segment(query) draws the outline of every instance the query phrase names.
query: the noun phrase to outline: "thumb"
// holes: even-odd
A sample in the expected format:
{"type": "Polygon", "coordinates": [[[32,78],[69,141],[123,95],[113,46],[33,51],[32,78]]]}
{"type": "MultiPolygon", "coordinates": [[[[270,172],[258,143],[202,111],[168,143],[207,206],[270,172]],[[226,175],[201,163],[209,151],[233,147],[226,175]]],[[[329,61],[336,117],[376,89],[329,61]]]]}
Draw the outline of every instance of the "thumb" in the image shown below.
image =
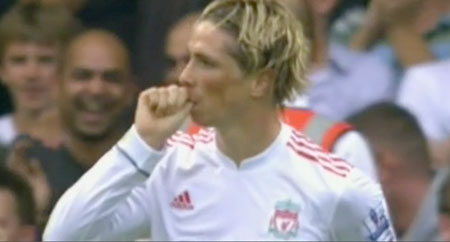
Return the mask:
{"type": "Polygon", "coordinates": [[[191,102],[186,102],[179,112],[181,116],[185,118],[189,115],[193,105],[191,102]]]}
{"type": "Polygon", "coordinates": [[[35,159],[32,159],[30,163],[30,167],[32,174],[38,175],[42,175],[43,173],[43,171],[40,163],[39,160],[35,159]]]}
{"type": "Polygon", "coordinates": [[[176,113],[174,113],[172,117],[169,119],[174,120],[176,124],[174,125],[175,129],[178,129],[181,125],[188,117],[192,108],[193,104],[189,102],[187,102],[184,104],[178,109],[176,113]],[[175,120],[177,120],[176,122],[175,120]]]}

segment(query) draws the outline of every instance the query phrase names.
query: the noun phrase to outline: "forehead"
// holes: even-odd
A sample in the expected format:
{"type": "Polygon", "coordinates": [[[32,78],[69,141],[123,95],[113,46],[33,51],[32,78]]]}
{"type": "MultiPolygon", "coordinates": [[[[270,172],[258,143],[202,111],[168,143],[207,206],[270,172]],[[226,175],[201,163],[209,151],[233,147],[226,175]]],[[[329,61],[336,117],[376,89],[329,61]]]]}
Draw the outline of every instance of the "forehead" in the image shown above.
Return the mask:
{"type": "Polygon", "coordinates": [[[125,54],[122,50],[115,46],[111,44],[98,42],[80,42],[71,47],[68,52],[66,58],[66,67],[81,67],[91,69],[97,69],[101,70],[114,68],[115,69],[124,69],[128,68],[127,58],[125,54]]]}
{"type": "Polygon", "coordinates": [[[194,26],[193,32],[191,38],[189,42],[189,50],[194,54],[198,52],[207,53],[211,55],[226,54],[230,54],[230,51],[236,48],[237,43],[233,36],[224,30],[209,21],[201,21],[194,26]]]}
{"type": "Polygon", "coordinates": [[[171,55],[176,55],[185,54],[188,52],[187,48],[187,43],[189,42],[192,31],[192,26],[187,26],[186,24],[184,29],[179,27],[175,29],[171,32],[170,33],[167,39],[166,52],[166,54],[171,55]]]}
{"type": "Polygon", "coordinates": [[[54,54],[60,50],[60,46],[56,44],[44,43],[40,43],[28,41],[10,41],[5,47],[5,54],[25,53],[36,53],[34,52],[43,53],[54,54]]]}

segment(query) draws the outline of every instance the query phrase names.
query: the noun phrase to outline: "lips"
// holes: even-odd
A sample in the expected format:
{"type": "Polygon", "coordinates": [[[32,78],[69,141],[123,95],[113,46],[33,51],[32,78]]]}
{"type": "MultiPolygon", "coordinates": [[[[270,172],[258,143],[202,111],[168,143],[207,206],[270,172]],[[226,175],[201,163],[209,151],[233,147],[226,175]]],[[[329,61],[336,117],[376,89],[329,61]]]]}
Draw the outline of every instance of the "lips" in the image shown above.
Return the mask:
{"type": "Polygon", "coordinates": [[[84,122],[91,125],[97,125],[103,123],[105,119],[105,113],[101,112],[95,112],[85,111],[81,111],[80,114],[80,116],[83,121],[84,122]]]}
{"type": "Polygon", "coordinates": [[[43,87],[37,86],[30,86],[22,89],[23,92],[26,97],[30,99],[36,99],[38,98],[47,92],[47,89],[43,87]]]}
{"type": "Polygon", "coordinates": [[[111,102],[110,102],[103,100],[79,100],[76,102],[76,106],[79,116],[83,122],[87,123],[91,125],[97,125],[101,123],[102,123],[109,118],[109,111],[111,107],[111,102]]]}

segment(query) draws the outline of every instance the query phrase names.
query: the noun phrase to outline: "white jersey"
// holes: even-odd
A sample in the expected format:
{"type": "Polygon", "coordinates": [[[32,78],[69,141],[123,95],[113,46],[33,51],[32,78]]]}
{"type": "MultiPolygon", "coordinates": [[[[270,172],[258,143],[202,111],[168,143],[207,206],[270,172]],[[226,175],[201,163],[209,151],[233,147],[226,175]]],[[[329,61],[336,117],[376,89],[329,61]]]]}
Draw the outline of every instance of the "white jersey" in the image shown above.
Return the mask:
{"type": "Polygon", "coordinates": [[[214,129],[204,130],[192,137],[180,132],[170,138],[164,150],[158,152],[150,148],[139,136],[134,127],[90,170],[61,198],[52,214],[44,235],[44,240],[133,240],[150,236],[155,240],[272,240],[310,240],[319,241],[342,240],[371,241],[394,240],[395,236],[380,187],[361,172],[335,156],[327,154],[294,129],[283,124],[279,136],[264,152],[244,160],[239,167],[216,147],[214,129]]]}
{"type": "Polygon", "coordinates": [[[11,114],[7,114],[0,117],[0,145],[7,146],[9,146],[17,136],[17,132],[14,124],[13,117],[11,114]]]}

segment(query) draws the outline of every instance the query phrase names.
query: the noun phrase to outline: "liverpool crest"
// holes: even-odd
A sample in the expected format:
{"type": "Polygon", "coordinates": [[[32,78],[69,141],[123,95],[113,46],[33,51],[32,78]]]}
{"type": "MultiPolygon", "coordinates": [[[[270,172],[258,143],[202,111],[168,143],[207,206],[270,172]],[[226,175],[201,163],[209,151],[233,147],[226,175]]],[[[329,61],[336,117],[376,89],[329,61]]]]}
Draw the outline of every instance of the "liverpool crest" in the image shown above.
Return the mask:
{"type": "Polygon", "coordinates": [[[298,217],[300,209],[299,205],[294,203],[290,200],[283,201],[277,202],[275,208],[275,212],[270,221],[269,229],[269,233],[271,233],[276,237],[280,239],[288,240],[291,238],[296,237],[298,232],[299,226],[299,222],[298,217]]]}

